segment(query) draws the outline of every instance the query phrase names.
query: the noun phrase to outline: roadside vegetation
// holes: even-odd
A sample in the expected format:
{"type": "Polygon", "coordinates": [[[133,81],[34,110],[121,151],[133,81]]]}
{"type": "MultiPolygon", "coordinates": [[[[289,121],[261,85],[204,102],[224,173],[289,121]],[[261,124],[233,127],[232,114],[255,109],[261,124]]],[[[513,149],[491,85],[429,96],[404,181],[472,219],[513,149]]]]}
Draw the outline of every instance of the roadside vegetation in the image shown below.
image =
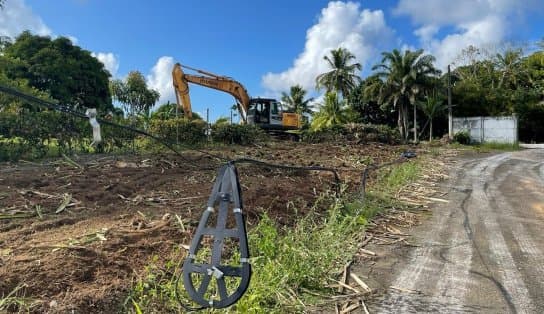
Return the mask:
{"type": "MultiPolygon", "coordinates": [[[[419,177],[421,169],[421,162],[411,161],[380,170],[377,175],[377,180],[368,191],[364,203],[358,193],[344,193],[340,199],[331,192],[324,192],[315,203],[312,211],[303,216],[293,217],[293,224],[289,226],[280,225],[265,214],[260,218],[258,224],[249,230],[249,240],[253,273],[250,287],[242,299],[232,307],[223,311],[211,311],[207,312],[260,313],[304,312],[306,310],[332,306],[327,300],[336,294],[338,277],[346,263],[352,259],[358,249],[358,245],[364,236],[365,226],[375,215],[391,207],[402,208],[404,205],[394,201],[394,196],[398,189],[419,177]]],[[[125,302],[125,309],[133,313],[184,311],[175,298],[176,287],[183,294],[183,282],[176,283],[186,250],[177,244],[170,259],[165,263],[160,263],[158,256],[152,259],[151,263],[136,281],[129,296],[125,302]]],[[[192,305],[188,299],[184,299],[187,305],[192,305]]]]}

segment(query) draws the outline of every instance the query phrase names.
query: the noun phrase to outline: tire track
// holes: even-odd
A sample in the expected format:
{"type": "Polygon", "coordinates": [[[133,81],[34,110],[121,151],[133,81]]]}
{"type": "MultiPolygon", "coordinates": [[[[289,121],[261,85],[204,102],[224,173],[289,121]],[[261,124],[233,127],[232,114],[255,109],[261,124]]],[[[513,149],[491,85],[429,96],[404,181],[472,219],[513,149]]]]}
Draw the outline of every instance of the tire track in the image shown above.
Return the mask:
{"type": "Polygon", "coordinates": [[[450,197],[457,201],[438,207],[423,236],[424,242],[413,251],[404,268],[400,270],[391,285],[414,293],[408,293],[390,289],[382,300],[373,306],[380,313],[412,313],[433,312],[450,313],[483,312],[539,313],[541,307],[539,293],[544,287],[544,256],[542,246],[524,224],[539,225],[537,221],[531,222],[528,216],[516,215],[516,211],[526,210],[515,203],[528,198],[527,194],[517,195],[511,200],[501,192],[501,185],[511,179],[512,173],[520,173],[526,185],[530,177],[538,183],[522,193],[530,193],[531,198],[544,199],[544,163],[538,154],[524,152],[500,154],[477,160],[467,161],[460,165],[450,187],[450,197]],[[530,291],[535,291],[535,281],[538,295],[532,298],[530,291]],[[440,247],[431,243],[445,243],[440,247]],[[497,303],[502,297],[503,303],[497,303]]]}

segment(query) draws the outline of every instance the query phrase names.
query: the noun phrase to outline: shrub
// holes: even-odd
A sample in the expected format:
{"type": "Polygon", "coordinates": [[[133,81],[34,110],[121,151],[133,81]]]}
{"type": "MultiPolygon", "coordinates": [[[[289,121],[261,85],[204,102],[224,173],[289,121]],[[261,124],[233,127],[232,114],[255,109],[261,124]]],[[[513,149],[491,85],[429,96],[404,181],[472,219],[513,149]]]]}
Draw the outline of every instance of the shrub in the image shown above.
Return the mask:
{"type": "Polygon", "coordinates": [[[465,145],[467,145],[471,143],[470,135],[468,131],[460,131],[456,133],[453,138],[454,142],[465,145]]]}
{"type": "Polygon", "coordinates": [[[225,124],[222,123],[218,124],[213,124],[211,133],[213,141],[226,144],[233,144],[246,145],[258,142],[266,141],[269,138],[266,132],[257,126],[253,125],[225,124]]]}
{"type": "Polygon", "coordinates": [[[370,142],[378,142],[392,144],[398,144],[400,141],[400,135],[397,130],[385,125],[362,124],[358,123],[350,123],[344,125],[334,126],[317,131],[305,130],[302,134],[302,140],[306,142],[312,143],[329,142],[343,140],[347,141],[370,142]]]}
{"type": "Polygon", "coordinates": [[[301,136],[302,141],[310,143],[317,143],[330,142],[337,141],[343,139],[343,134],[342,126],[338,125],[337,126],[333,126],[316,130],[308,129],[302,131],[301,136]]]}
{"type": "Polygon", "coordinates": [[[197,144],[206,140],[206,136],[205,132],[206,128],[206,121],[196,119],[194,120],[188,120],[184,118],[173,118],[175,119],[161,120],[151,120],[150,125],[150,129],[151,133],[168,141],[174,143],[178,140],[181,142],[188,144],[197,144]]]}

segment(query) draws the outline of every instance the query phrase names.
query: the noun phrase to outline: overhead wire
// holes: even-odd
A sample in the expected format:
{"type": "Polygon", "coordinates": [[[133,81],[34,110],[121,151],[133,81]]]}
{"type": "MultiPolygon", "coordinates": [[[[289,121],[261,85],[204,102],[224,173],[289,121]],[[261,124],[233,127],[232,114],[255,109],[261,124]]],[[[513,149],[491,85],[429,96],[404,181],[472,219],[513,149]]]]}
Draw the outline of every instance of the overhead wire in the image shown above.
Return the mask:
{"type": "MultiPolygon", "coordinates": [[[[319,171],[333,173],[335,190],[337,197],[340,193],[340,180],[339,171],[361,171],[360,169],[346,168],[337,168],[318,166],[303,166],[278,164],[246,157],[235,158],[231,159],[208,151],[192,147],[187,147],[186,149],[205,155],[218,160],[224,163],[235,165],[236,164],[252,164],[257,166],[287,170],[302,171],[319,171]]],[[[64,113],[83,119],[90,119],[87,115],[71,108],[65,105],[57,104],[22,92],[10,87],[0,85],[0,91],[52,110],[58,111],[64,113]]],[[[196,159],[192,160],[183,155],[175,148],[173,144],[166,139],[157,136],[140,129],[116,123],[105,119],[97,118],[97,121],[101,124],[123,129],[148,137],[161,144],[187,163],[202,170],[212,170],[216,168],[203,169],[196,159]]],[[[407,159],[403,156],[401,159],[380,165],[371,165],[364,169],[361,180],[363,197],[364,199],[365,188],[368,172],[407,159]]],[[[180,274],[176,281],[176,288],[175,295],[178,302],[186,311],[196,311],[204,309],[204,307],[194,308],[183,303],[179,295],[177,287],[179,283],[180,274]]]]}

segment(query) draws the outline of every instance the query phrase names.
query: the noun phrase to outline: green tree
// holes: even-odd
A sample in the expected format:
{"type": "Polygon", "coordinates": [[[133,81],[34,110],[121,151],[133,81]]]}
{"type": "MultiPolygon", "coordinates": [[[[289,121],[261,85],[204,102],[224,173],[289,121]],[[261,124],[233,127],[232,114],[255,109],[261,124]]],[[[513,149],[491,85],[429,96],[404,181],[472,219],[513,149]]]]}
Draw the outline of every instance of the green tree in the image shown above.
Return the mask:
{"type": "Polygon", "coordinates": [[[214,125],[229,125],[230,123],[230,119],[227,117],[222,117],[224,116],[220,117],[214,122],[214,125]]]}
{"type": "Polygon", "coordinates": [[[383,81],[378,77],[373,74],[362,81],[357,88],[351,92],[348,98],[348,102],[351,108],[358,113],[359,118],[358,122],[374,124],[385,124],[390,126],[394,126],[396,121],[394,115],[390,110],[382,108],[379,103],[379,93],[383,85],[383,81]]]}
{"type": "Polygon", "coordinates": [[[53,40],[49,37],[33,35],[26,30],[16,38],[14,42],[3,46],[2,57],[12,62],[0,62],[0,71],[4,72],[10,80],[26,80],[29,86],[48,93],[54,99],[65,105],[69,105],[75,108],[97,108],[104,113],[113,108],[108,85],[110,75],[102,63],[92,56],[90,52],[82,49],[71,42],[68,38],[60,37],[53,40]]]}
{"type": "Polygon", "coordinates": [[[345,100],[351,91],[357,87],[361,80],[356,72],[361,70],[363,66],[359,63],[349,63],[355,60],[355,56],[347,49],[342,47],[331,51],[331,57],[328,56],[324,56],[324,60],[326,60],[331,70],[328,72],[318,75],[316,79],[316,87],[318,90],[325,88],[327,92],[334,92],[337,96],[340,92],[345,100]]]}
{"type": "Polygon", "coordinates": [[[436,90],[435,90],[425,96],[425,101],[419,101],[418,103],[420,108],[429,120],[429,142],[432,141],[433,135],[433,119],[443,114],[447,108],[444,102],[442,97],[438,94],[436,90]]]}
{"type": "Polygon", "coordinates": [[[291,86],[289,94],[284,92],[282,94],[281,100],[287,105],[287,109],[291,111],[295,112],[299,114],[310,114],[313,112],[310,103],[314,98],[309,98],[305,99],[307,91],[303,89],[301,85],[294,85],[296,86],[291,86]]]}
{"type": "Polygon", "coordinates": [[[497,88],[499,89],[503,88],[504,85],[508,84],[512,87],[516,87],[527,73],[523,67],[522,58],[522,49],[510,49],[501,54],[496,54],[495,59],[495,66],[500,75],[500,76],[497,88]]]}
{"type": "Polygon", "coordinates": [[[122,104],[125,111],[126,112],[133,116],[138,115],[142,115],[149,116],[151,107],[157,102],[160,97],[160,95],[158,91],[148,88],[146,81],[142,74],[138,71],[131,71],[125,80],[113,80],[111,83],[111,91],[114,98],[122,104]]]}
{"type": "Polygon", "coordinates": [[[325,96],[324,102],[319,111],[315,113],[311,124],[311,130],[318,131],[330,127],[346,123],[348,119],[346,115],[345,107],[345,100],[339,100],[335,92],[327,92],[325,96]]]}
{"type": "MultiPolygon", "coordinates": [[[[391,52],[383,52],[381,63],[374,66],[372,70],[377,70],[376,75],[384,80],[384,84],[381,88],[380,93],[380,103],[389,105],[398,111],[398,117],[397,124],[402,138],[407,142],[408,132],[408,104],[413,105],[415,114],[416,99],[425,88],[430,81],[427,77],[441,73],[433,65],[435,58],[431,55],[424,55],[422,49],[415,51],[406,50],[403,54],[396,49],[391,52]]],[[[414,114],[414,138],[417,142],[417,133],[416,128],[417,122],[414,114]]]]}

